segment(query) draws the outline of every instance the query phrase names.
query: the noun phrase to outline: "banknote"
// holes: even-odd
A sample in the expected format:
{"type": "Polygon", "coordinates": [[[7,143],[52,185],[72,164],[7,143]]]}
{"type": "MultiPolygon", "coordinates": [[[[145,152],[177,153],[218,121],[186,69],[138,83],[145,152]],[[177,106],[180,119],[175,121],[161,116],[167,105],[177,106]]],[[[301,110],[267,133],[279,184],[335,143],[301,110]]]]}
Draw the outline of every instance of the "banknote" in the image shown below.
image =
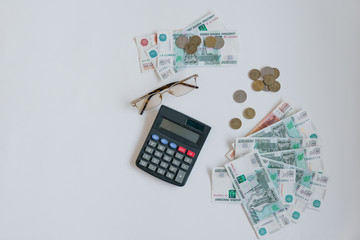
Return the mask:
{"type": "Polygon", "coordinates": [[[241,202],[239,196],[236,192],[228,175],[224,167],[216,167],[212,169],[212,202],[215,203],[234,203],[241,204],[241,202]]]}
{"type": "Polygon", "coordinates": [[[295,201],[294,205],[290,206],[288,209],[289,216],[291,216],[291,221],[294,223],[298,223],[299,220],[303,213],[306,209],[310,199],[313,193],[312,190],[301,185],[297,185],[297,189],[295,195],[295,201]]]}
{"type": "Polygon", "coordinates": [[[294,196],[296,188],[296,170],[294,169],[281,169],[270,168],[266,169],[268,170],[270,177],[274,184],[279,194],[280,198],[284,205],[293,205],[294,203],[294,196]]]}
{"type": "Polygon", "coordinates": [[[300,138],[318,138],[316,131],[316,128],[309,115],[306,110],[301,110],[293,115],[285,118],[282,120],[252,134],[247,137],[279,137],[300,138]]]}
{"type": "Polygon", "coordinates": [[[282,101],[276,108],[262,119],[247,135],[247,136],[252,134],[258,131],[275,123],[281,120],[287,116],[291,115],[293,109],[291,105],[287,102],[286,101],[282,101]]]}
{"type": "Polygon", "coordinates": [[[145,52],[147,50],[151,47],[156,46],[156,34],[151,34],[149,35],[136,37],[135,40],[138,51],[140,66],[141,72],[145,72],[154,70],[154,66],[151,61],[150,59],[145,52]]]}
{"type": "Polygon", "coordinates": [[[223,24],[220,19],[214,12],[210,12],[203,17],[197,20],[188,26],[183,29],[185,31],[195,31],[193,30],[200,31],[210,31],[214,30],[218,31],[218,30],[222,31],[226,30],[225,26],[223,24]]]}
{"type": "Polygon", "coordinates": [[[177,71],[174,67],[170,66],[171,67],[164,66],[166,67],[160,67],[156,65],[158,55],[157,46],[154,46],[145,51],[145,52],[149,58],[161,80],[167,80],[171,78],[175,75],[177,71]]]}
{"type": "Polygon", "coordinates": [[[174,42],[179,36],[184,35],[190,38],[191,36],[198,35],[201,39],[201,44],[197,47],[197,51],[193,54],[187,54],[184,49],[179,48],[174,43],[175,59],[175,64],[176,68],[180,68],[192,66],[223,66],[236,65],[238,61],[238,54],[239,50],[238,41],[238,34],[234,31],[201,31],[195,32],[177,31],[173,32],[174,42]],[[204,41],[209,36],[217,37],[221,37],[224,41],[224,45],[221,49],[209,48],[205,46],[204,41]]]}
{"type": "Polygon", "coordinates": [[[322,203],[325,198],[327,186],[327,183],[329,178],[326,174],[319,172],[314,172],[312,173],[311,184],[311,189],[313,193],[309,201],[308,208],[316,210],[320,210],[321,208],[322,203]]]}
{"type": "Polygon", "coordinates": [[[279,151],[294,149],[312,147],[320,145],[320,140],[315,138],[271,138],[256,137],[252,138],[237,138],[235,142],[235,158],[239,158],[238,157],[256,149],[261,153],[265,153],[279,151]]]}
{"type": "Polygon", "coordinates": [[[172,31],[158,31],[157,34],[157,49],[158,53],[157,62],[157,66],[158,68],[165,67],[173,67],[174,63],[174,51],[173,46],[172,31]]]}
{"type": "Polygon", "coordinates": [[[275,152],[266,153],[262,153],[261,156],[264,157],[275,160],[276,161],[285,163],[299,167],[299,168],[308,169],[312,171],[323,171],[324,167],[323,166],[323,161],[321,155],[321,146],[316,147],[304,148],[288,150],[275,152]]]}
{"type": "Polygon", "coordinates": [[[258,237],[261,238],[277,231],[289,224],[290,222],[287,212],[273,183],[265,167],[264,166],[258,153],[250,153],[225,165],[226,169],[235,189],[240,196],[241,201],[258,237]]]}

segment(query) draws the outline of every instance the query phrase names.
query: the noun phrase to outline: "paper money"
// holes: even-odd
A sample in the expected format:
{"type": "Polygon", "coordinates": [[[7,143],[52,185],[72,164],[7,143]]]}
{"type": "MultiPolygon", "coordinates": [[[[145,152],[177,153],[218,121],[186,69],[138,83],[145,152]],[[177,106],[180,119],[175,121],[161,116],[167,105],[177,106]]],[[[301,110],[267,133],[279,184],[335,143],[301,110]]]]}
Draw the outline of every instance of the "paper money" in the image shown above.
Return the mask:
{"type": "Polygon", "coordinates": [[[283,101],[271,112],[267,115],[266,115],[264,119],[262,119],[247,135],[247,136],[252,134],[258,131],[275,123],[281,120],[287,116],[291,113],[293,109],[291,105],[288,102],[284,101],[283,101]]]}
{"type": "Polygon", "coordinates": [[[305,210],[306,210],[307,206],[308,203],[313,193],[312,190],[301,185],[297,185],[297,189],[295,195],[295,203],[294,205],[289,207],[288,210],[288,212],[291,217],[291,221],[297,224],[302,215],[305,210]]]}
{"type": "Polygon", "coordinates": [[[299,167],[299,168],[308,169],[312,171],[323,171],[324,167],[323,166],[323,161],[321,155],[321,147],[313,147],[309,148],[305,148],[288,150],[268,153],[262,153],[261,156],[264,157],[275,160],[276,161],[285,163],[299,167]]]}
{"type": "Polygon", "coordinates": [[[222,31],[226,30],[225,26],[223,24],[215,13],[211,12],[210,13],[206,15],[200,19],[194,22],[188,26],[183,29],[185,31],[210,31],[214,30],[218,31],[218,30],[222,31]]]}
{"type": "Polygon", "coordinates": [[[270,177],[278,191],[280,198],[284,205],[294,205],[294,197],[296,185],[295,179],[296,175],[296,170],[294,169],[273,169],[269,168],[268,171],[270,175],[270,177]]]}
{"type": "Polygon", "coordinates": [[[293,115],[285,118],[269,126],[250,135],[247,137],[278,137],[301,138],[318,138],[315,126],[306,110],[301,110],[293,115]]]}
{"type": "Polygon", "coordinates": [[[161,80],[166,80],[172,78],[176,73],[177,72],[175,68],[173,67],[157,67],[156,65],[158,54],[157,48],[158,47],[154,46],[145,51],[145,52],[149,58],[155,69],[161,80]]]}
{"type": "Polygon", "coordinates": [[[212,202],[215,203],[234,203],[241,204],[241,202],[239,196],[236,192],[228,175],[224,167],[216,167],[212,169],[212,202]]]}
{"type": "Polygon", "coordinates": [[[260,153],[264,153],[280,151],[293,149],[304,148],[312,147],[320,145],[320,140],[313,138],[261,138],[263,137],[258,138],[237,138],[235,144],[235,158],[239,158],[238,157],[256,149],[260,153]]]}
{"type": "Polygon", "coordinates": [[[318,172],[314,172],[312,173],[311,184],[311,189],[313,193],[309,201],[308,207],[311,209],[316,210],[320,210],[321,208],[322,203],[325,198],[327,186],[327,184],[329,177],[325,174],[318,172]]]}
{"type": "Polygon", "coordinates": [[[139,58],[141,72],[145,72],[154,70],[154,66],[151,61],[149,57],[147,55],[145,51],[152,47],[156,45],[156,34],[151,34],[149,35],[136,37],[135,40],[137,46],[139,58]]]}
{"type": "Polygon", "coordinates": [[[173,32],[174,42],[180,35],[185,35],[189,37],[189,38],[194,35],[197,35],[201,38],[202,42],[197,48],[197,51],[193,54],[188,54],[182,49],[174,45],[175,57],[175,64],[176,68],[180,68],[192,66],[223,66],[236,65],[238,60],[238,37],[236,32],[207,31],[191,32],[177,31],[179,32],[173,32]],[[204,45],[204,39],[210,36],[221,37],[224,39],[225,43],[221,49],[209,48],[204,45]]]}
{"type": "Polygon", "coordinates": [[[174,44],[172,36],[172,31],[158,31],[157,34],[157,51],[158,49],[157,66],[158,68],[167,67],[173,67],[174,63],[174,53],[173,44],[174,44]]]}
{"type": "Polygon", "coordinates": [[[254,228],[258,237],[261,238],[279,230],[290,223],[285,207],[281,201],[278,193],[268,173],[262,163],[260,157],[257,153],[250,153],[225,165],[225,167],[234,186],[241,199],[241,201],[254,228]]]}

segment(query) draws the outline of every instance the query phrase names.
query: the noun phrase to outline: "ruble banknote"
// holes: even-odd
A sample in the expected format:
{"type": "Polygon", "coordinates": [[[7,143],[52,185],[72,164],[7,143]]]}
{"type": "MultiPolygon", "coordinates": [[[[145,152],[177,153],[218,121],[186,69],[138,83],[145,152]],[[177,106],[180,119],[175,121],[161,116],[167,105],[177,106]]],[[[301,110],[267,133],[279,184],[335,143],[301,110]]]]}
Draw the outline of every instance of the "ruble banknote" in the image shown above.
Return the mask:
{"type": "Polygon", "coordinates": [[[241,202],[239,196],[236,192],[228,175],[227,172],[224,167],[216,167],[212,169],[212,202],[215,203],[234,203],[241,204],[241,202]]]}
{"type": "Polygon", "coordinates": [[[294,205],[294,196],[296,188],[296,170],[294,169],[280,169],[270,168],[266,170],[268,170],[270,177],[278,191],[280,198],[284,205],[288,206],[289,205],[294,205]]]}
{"type": "Polygon", "coordinates": [[[172,31],[158,31],[157,34],[157,49],[158,53],[157,62],[157,66],[158,68],[167,67],[173,67],[174,63],[174,51],[173,44],[174,44],[172,36],[172,31]]]}
{"type": "Polygon", "coordinates": [[[175,75],[177,71],[173,66],[167,67],[168,66],[162,67],[157,66],[157,61],[158,55],[157,46],[154,46],[145,51],[145,52],[149,58],[161,80],[166,80],[170,79],[175,75]]]}
{"type": "Polygon", "coordinates": [[[314,172],[312,173],[311,184],[311,189],[313,193],[309,201],[308,207],[311,209],[319,211],[321,209],[322,203],[325,198],[327,187],[327,185],[329,178],[326,174],[319,172],[314,172]]]}
{"type": "Polygon", "coordinates": [[[156,34],[151,34],[149,35],[136,37],[135,40],[138,51],[138,55],[139,59],[141,72],[145,72],[154,70],[154,66],[151,61],[149,57],[146,53],[147,52],[145,51],[154,46],[156,46],[156,34]]]}
{"type": "Polygon", "coordinates": [[[294,205],[290,206],[288,209],[289,216],[291,217],[291,221],[294,223],[298,223],[300,218],[307,208],[307,206],[311,197],[313,193],[313,191],[312,190],[301,185],[297,185],[297,189],[295,193],[295,201],[294,205]]]}
{"type": "Polygon", "coordinates": [[[201,18],[197,20],[183,29],[183,31],[214,31],[212,30],[219,31],[225,31],[226,29],[225,27],[218,16],[213,12],[210,12],[201,18]]]}

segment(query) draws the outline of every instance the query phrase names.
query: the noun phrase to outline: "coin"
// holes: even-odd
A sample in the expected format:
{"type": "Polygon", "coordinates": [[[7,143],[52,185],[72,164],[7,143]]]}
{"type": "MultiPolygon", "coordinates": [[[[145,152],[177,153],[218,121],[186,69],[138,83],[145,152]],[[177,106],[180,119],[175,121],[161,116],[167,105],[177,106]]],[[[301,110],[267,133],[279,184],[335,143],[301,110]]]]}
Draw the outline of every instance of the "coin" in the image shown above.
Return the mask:
{"type": "Polygon", "coordinates": [[[195,35],[191,37],[189,41],[190,43],[195,45],[198,46],[201,44],[201,38],[199,36],[195,35]]]}
{"type": "Polygon", "coordinates": [[[267,85],[272,85],[275,81],[275,77],[272,75],[268,74],[268,75],[263,76],[263,82],[267,85]]]}
{"type": "Polygon", "coordinates": [[[280,72],[277,68],[273,68],[274,72],[275,79],[277,79],[279,77],[280,73],[280,72]]]}
{"type": "Polygon", "coordinates": [[[250,119],[254,118],[256,113],[254,109],[252,108],[247,108],[243,111],[243,115],[246,119],[250,119]]]}
{"type": "Polygon", "coordinates": [[[216,43],[216,38],[212,36],[208,36],[210,37],[207,37],[204,41],[205,46],[209,48],[214,48],[214,47],[216,43]]]}
{"type": "Polygon", "coordinates": [[[218,36],[216,38],[215,36],[216,42],[214,48],[215,49],[220,49],[224,46],[225,42],[223,38],[218,36]]]}
{"type": "Polygon", "coordinates": [[[269,87],[270,91],[274,92],[278,92],[280,90],[281,86],[279,82],[277,81],[276,81],[271,85],[269,87]]]}
{"type": "Polygon", "coordinates": [[[234,92],[233,97],[234,101],[240,103],[246,102],[244,101],[247,99],[247,95],[245,91],[241,90],[238,90],[234,92]]]}
{"type": "Polygon", "coordinates": [[[189,42],[189,41],[188,37],[184,35],[180,35],[176,40],[175,43],[178,48],[182,49],[186,48],[185,47],[189,42]]]}
{"type": "Polygon", "coordinates": [[[252,88],[256,91],[260,91],[264,89],[264,85],[263,81],[259,80],[255,80],[252,84],[252,88]]]}
{"type": "Polygon", "coordinates": [[[267,74],[274,75],[274,69],[270,67],[267,66],[267,67],[262,68],[261,71],[262,76],[269,75],[267,74]]]}
{"type": "Polygon", "coordinates": [[[231,119],[230,123],[230,127],[234,129],[239,129],[241,127],[242,123],[240,119],[238,118],[235,118],[231,119]]]}
{"type": "Polygon", "coordinates": [[[188,54],[192,54],[196,53],[197,49],[197,46],[193,44],[190,43],[186,45],[185,48],[185,52],[188,54]]]}
{"type": "Polygon", "coordinates": [[[264,84],[264,88],[263,91],[268,92],[270,91],[269,86],[264,84]]]}
{"type": "Polygon", "coordinates": [[[249,73],[249,75],[248,73],[250,79],[254,80],[258,80],[260,78],[261,74],[261,73],[260,71],[256,69],[252,69],[249,73]]]}

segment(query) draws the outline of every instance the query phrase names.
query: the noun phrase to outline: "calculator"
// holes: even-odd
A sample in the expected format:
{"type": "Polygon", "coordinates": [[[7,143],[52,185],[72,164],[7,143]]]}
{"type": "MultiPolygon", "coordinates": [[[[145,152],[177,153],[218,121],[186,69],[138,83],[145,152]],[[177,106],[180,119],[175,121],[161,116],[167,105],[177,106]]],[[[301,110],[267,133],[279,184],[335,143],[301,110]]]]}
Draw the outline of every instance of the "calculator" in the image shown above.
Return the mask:
{"type": "Polygon", "coordinates": [[[203,123],[166,106],[162,105],[150,130],[143,145],[136,161],[136,166],[153,176],[172,184],[179,186],[184,186],[198,157],[201,149],[211,129],[212,128],[203,123]]]}

